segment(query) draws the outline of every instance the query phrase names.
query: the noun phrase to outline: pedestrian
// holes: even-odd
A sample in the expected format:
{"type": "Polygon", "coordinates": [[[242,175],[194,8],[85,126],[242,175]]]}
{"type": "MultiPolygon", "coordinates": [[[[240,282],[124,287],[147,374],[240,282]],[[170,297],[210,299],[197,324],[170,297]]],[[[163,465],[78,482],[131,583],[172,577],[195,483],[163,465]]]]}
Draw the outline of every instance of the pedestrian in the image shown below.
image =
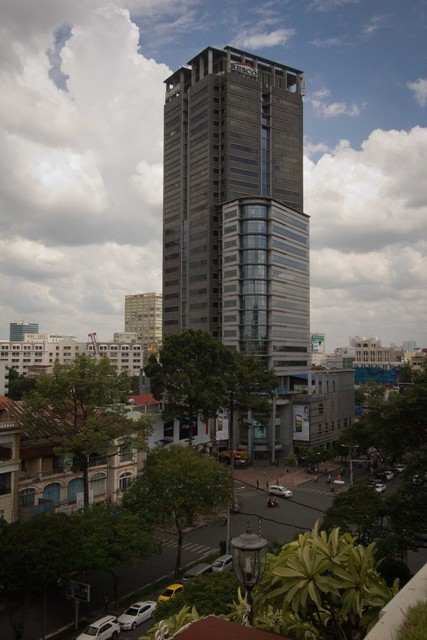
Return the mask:
{"type": "Polygon", "coordinates": [[[289,473],[289,469],[290,468],[286,467],[286,472],[289,473]]]}
{"type": "Polygon", "coordinates": [[[266,488],[268,491],[269,487],[269,483],[267,479],[266,481],[266,488]]]}
{"type": "Polygon", "coordinates": [[[104,609],[106,613],[108,612],[109,600],[109,598],[108,593],[105,593],[104,596],[104,609]]]}
{"type": "Polygon", "coordinates": [[[318,483],[318,477],[317,474],[314,478],[315,483],[318,483]]]}
{"type": "Polygon", "coordinates": [[[259,489],[259,481],[257,478],[256,483],[257,489],[259,489]]]}

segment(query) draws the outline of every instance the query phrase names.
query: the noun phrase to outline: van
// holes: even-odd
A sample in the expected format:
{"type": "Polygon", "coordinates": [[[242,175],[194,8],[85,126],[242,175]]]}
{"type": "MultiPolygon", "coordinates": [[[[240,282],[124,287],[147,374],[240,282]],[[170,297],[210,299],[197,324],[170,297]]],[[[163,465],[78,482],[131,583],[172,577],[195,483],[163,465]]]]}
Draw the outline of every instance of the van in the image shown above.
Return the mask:
{"type": "Polygon", "coordinates": [[[212,573],[213,569],[211,564],[205,563],[200,563],[188,569],[184,574],[181,581],[185,582],[204,574],[212,573]]]}

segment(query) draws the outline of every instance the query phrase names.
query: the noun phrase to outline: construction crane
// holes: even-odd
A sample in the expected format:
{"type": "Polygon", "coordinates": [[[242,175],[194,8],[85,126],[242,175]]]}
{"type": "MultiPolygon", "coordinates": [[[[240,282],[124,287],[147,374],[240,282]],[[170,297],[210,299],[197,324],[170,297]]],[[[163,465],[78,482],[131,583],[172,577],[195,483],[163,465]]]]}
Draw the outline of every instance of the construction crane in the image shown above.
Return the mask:
{"type": "Polygon", "coordinates": [[[99,345],[96,332],[91,332],[93,333],[89,333],[88,335],[91,340],[93,348],[94,354],[97,356],[99,356],[99,345]]]}

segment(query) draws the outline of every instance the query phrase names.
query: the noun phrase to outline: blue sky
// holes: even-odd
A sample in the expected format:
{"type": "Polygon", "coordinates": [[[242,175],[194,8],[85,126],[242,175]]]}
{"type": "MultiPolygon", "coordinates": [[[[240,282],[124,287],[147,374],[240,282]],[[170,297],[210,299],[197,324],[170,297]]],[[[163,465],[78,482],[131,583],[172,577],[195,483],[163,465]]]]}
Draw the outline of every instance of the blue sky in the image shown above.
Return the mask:
{"type": "Polygon", "coordinates": [[[311,217],[311,329],[327,333],[327,350],[347,344],[349,335],[380,336],[386,345],[412,339],[427,347],[426,327],[427,131],[427,0],[329,0],[211,1],[184,0],[3,0],[0,7],[0,75],[2,86],[0,105],[0,212],[2,223],[0,250],[0,339],[8,339],[9,322],[20,320],[39,322],[41,331],[71,333],[83,340],[94,330],[103,340],[124,327],[124,295],[161,289],[162,123],[165,77],[207,46],[232,45],[303,70],[307,84],[304,102],[305,164],[305,210],[311,217]]]}

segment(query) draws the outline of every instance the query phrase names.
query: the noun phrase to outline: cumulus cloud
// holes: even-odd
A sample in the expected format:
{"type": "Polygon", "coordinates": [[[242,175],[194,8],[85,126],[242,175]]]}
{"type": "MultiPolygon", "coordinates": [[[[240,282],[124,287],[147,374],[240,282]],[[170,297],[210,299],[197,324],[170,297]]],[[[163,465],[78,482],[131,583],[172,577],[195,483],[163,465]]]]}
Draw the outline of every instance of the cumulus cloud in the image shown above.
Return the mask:
{"type": "Polygon", "coordinates": [[[335,336],[336,344],[346,344],[348,334],[381,335],[397,342],[403,336],[420,335],[419,318],[425,316],[427,309],[425,294],[427,287],[427,243],[425,239],[425,221],[427,217],[427,188],[423,176],[427,160],[427,128],[416,127],[410,131],[374,131],[357,151],[344,140],[333,150],[323,154],[316,162],[305,158],[305,210],[311,217],[311,265],[312,327],[328,326],[328,333],[335,336]]]}
{"type": "Polygon", "coordinates": [[[116,318],[116,329],[122,329],[124,296],[135,291],[161,290],[161,238],[163,81],[171,72],[166,66],[145,57],[139,49],[140,32],[127,10],[107,1],[60,3],[44,0],[36,5],[5,2],[1,31],[3,50],[14,52],[1,58],[2,100],[0,104],[0,157],[4,170],[0,175],[0,210],[2,218],[2,259],[0,263],[0,296],[9,302],[3,313],[2,338],[7,336],[9,323],[23,307],[38,320],[42,330],[67,331],[86,313],[93,318],[92,330],[97,330],[97,325],[110,325],[107,337],[111,336],[114,319],[105,320],[104,313],[116,318]]]}
{"type": "MultiPolygon", "coordinates": [[[[0,78],[2,89],[0,105],[0,213],[2,221],[0,256],[1,338],[8,338],[9,322],[21,319],[39,323],[42,331],[73,333],[82,339],[93,330],[104,340],[123,327],[124,295],[161,289],[163,82],[172,71],[146,54],[146,42],[150,41],[151,52],[193,24],[197,0],[127,0],[125,9],[121,0],[86,0],[22,2],[3,0],[0,30],[0,78]]],[[[348,333],[381,333],[385,340],[421,339],[420,318],[426,318],[426,255],[425,228],[427,196],[424,175],[427,158],[427,129],[418,126],[408,131],[373,131],[357,150],[344,140],[333,149],[320,140],[305,142],[305,210],[311,217],[312,269],[312,326],[335,334],[336,344],[346,344],[348,333]]],[[[296,31],[279,27],[274,2],[269,2],[267,14],[254,30],[241,31],[240,47],[249,49],[288,44],[296,31]]],[[[357,116],[363,107],[334,100],[325,88],[305,100],[319,117],[357,116]]],[[[408,85],[421,106],[426,104],[426,80],[421,78],[408,85]]],[[[312,5],[320,11],[337,8],[346,0],[319,0],[312,5]]]]}
{"type": "Polygon", "coordinates": [[[415,99],[421,107],[426,106],[427,102],[427,78],[420,78],[414,82],[408,82],[407,84],[408,88],[414,92],[415,99]]]}

